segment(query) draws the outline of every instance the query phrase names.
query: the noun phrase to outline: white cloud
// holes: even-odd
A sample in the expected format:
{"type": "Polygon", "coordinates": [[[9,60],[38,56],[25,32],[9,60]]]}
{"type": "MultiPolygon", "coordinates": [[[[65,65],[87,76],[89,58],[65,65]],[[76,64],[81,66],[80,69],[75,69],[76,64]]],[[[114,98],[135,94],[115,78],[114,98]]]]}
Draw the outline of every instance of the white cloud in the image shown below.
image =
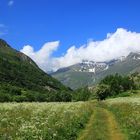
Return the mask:
{"type": "Polygon", "coordinates": [[[8,6],[11,6],[15,3],[13,2],[15,1],[11,0],[8,2],[8,6]]]}
{"type": "Polygon", "coordinates": [[[58,68],[65,67],[66,67],[82,61],[84,59],[98,61],[104,61],[120,57],[121,56],[126,56],[131,52],[133,52],[140,51],[140,33],[132,32],[122,28],[120,28],[114,33],[108,33],[106,39],[105,39],[101,41],[90,41],[86,44],[78,48],[77,48],[74,46],[70,47],[63,56],[57,57],[53,57],[52,54],[58,47],[59,46],[59,42],[50,42],[45,44],[39,51],[35,52],[32,46],[24,46],[22,50],[20,50],[29,56],[45,71],[52,70],[50,69],[57,70],[58,68]]]}
{"type": "Polygon", "coordinates": [[[52,60],[51,56],[54,51],[57,50],[57,49],[59,45],[59,41],[54,41],[56,42],[51,42],[45,43],[41,49],[37,51],[34,51],[33,47],[29,45],[24,46],[22,50],[19,50],[24,53],[30,57],[37,63],[39,67],[45,71],[48,71],[52,69],[52,65],[51,58],[52,60]]]}

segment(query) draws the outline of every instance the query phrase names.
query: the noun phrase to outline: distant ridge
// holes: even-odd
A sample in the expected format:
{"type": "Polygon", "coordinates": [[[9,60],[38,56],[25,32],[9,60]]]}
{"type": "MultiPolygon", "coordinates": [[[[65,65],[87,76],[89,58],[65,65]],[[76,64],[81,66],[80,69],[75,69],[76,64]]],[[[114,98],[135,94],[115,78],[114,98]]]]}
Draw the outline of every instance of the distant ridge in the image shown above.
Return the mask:
{"type": "Polygon", "coordinates": [[[112,74],[118,73],[122,75],[124,75],[136,72],[136,71],[140,72],[140,53],[138,52],[131,52],[127,57],[123,56],[118,58],[119,59],[113,59],[109,61],[99,62],[84,60],[80,63],[64,68],[62,68],[51,74],[54,77],[59,80],[64,84],[67,86],[69,85],[70,87],[74,89],[85,86],[89,86],[93,85],[97,83],[106,76],[112,74]]]}

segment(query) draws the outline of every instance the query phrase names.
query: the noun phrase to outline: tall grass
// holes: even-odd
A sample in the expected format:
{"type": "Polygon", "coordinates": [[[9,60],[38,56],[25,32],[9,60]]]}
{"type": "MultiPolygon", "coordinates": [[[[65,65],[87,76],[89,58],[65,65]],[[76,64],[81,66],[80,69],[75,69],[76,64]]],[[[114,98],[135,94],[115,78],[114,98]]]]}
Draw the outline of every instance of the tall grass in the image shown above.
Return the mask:
{"type": "Polygon", "coordinates": [[[0,104],[0,140],[7,140],[5,139],[12,140],[74,140],[76,139],[79,132],[85,125],[89,118],[92,113],[93,107],[92,108],[92,103],[86,102],[78,102],[76,103],[6,103],[0,104]]]}
{"type": "Polygon", "coordinates": [[[140,140],[140,98],[136,97],[138,98],[130,97],[126,97],[124,98],[120,98],[107,100],[105,103],[107,108],[115,114],[117,120],[120,124],[122,128],[123,131],[128,135],[128,139],[133,140],[140,140]]]}

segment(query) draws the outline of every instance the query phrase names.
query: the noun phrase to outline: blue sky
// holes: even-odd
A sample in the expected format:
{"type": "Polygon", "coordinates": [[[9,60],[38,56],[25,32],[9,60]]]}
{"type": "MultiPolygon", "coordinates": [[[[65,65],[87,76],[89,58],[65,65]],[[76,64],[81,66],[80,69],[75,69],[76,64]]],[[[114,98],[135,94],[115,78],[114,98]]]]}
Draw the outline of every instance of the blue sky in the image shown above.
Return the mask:
{"type": "Polygon", "coordinates": [[[140,0],[13,0],[13,5],[8,5],[10,0],[0,0],[0,24],[4,24],[9,32],[5,35],[0,36],[1,38],[5,39],[15,48],[19,50],[25,45],[29,44],[33,46],[37,50],[46,42],[58,40],[60,41],[60,45],[59,49],[55,55],[59,55],[65,52],[67,48],[71,46],[71,45],[75,45],[79,46],[85,43],[89,39],[100,40],[105,38],[108,32],[114,32],[117,28],[122,27],[132,31],[140,32],[140,0]]]}
{"type": "Polygon", "coordinates": [[[22,49],[26,45],[31,45],[36,51],[40,49],[44,43],[49,42],[56,41],[60,41],[59,47],[57,51],[52,54],[56,57],[63,55],[61,54],[66,53],[67,49],[73,45],[79,47],[84,44],[88,42],[88,40],[102,40],[106,38],[107,33],[113,33],[119,28],[123,28],[131,31],[140,32],[140,0],[0,0],[0,37],[6,40],[10,45],[18,50],[22,49]]]}

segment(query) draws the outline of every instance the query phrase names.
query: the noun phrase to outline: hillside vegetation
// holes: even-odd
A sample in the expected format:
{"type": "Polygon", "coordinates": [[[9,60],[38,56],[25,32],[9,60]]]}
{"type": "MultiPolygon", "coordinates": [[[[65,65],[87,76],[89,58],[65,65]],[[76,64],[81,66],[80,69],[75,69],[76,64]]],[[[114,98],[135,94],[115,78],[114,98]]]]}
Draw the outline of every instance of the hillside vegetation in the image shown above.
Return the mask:
{"type": "Polygon", "coordinates": [[[44,72],[27,56],[26,55],[11,48],[4,40],[0,40],[0,100],[1,102],[8,101],[55,101],[70,101],[71,99],[70,89],[65,87],[61,83],[44,72]]]}
{"type": "Polygon", "coordinates": [[[103,100],[108,97],[112,97],[121,96],[129,96],[129,94],[124,95],[126,94],[123,93],[126,92],[130,90],[134,90],[134,89],[138,88],[135,83],[132,76],[122,76],[117,74],[115,75],[110,75],[106,77],[102,80],[101,81],[97,87],[96,91],[96,95],[98,99],[99,100],[103,100]]]}
{"type": "Polygon", "coordinates": [[[137,94],[136,90],[140,89],[140,74],[138,73],[134,73],[130,75],[126,76],[122,76],[116,73],[115,75],[111,75],[107,76],[102,80],[101,79],[100,83],[95,86],[90,87],[86,87],[80,88],[74,91],[74,94],[73,92],[72,97],[73,101],[84,101],[94,99],[101,100],[105,100],[107,98],[123,97],[130,96],[133,94],[137,94]]]}

